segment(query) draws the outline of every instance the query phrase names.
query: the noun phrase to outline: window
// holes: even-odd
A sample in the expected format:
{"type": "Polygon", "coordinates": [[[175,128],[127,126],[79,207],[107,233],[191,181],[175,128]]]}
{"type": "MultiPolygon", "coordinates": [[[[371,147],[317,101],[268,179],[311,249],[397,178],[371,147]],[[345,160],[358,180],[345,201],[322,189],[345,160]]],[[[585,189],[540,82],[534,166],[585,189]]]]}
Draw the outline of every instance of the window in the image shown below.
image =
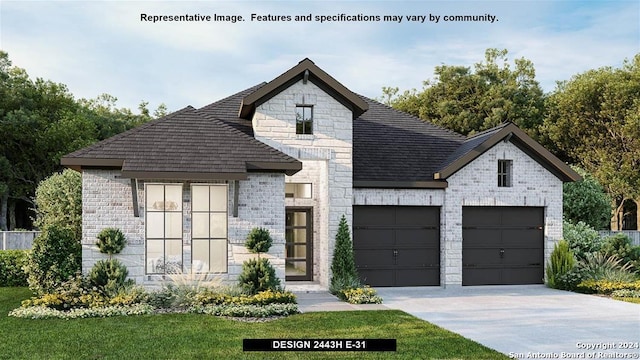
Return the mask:
{"type": "Polygon", "coordinates": [[[227,249],[227,185],[206,185],[192,184],[192,271],[199,273],[215,272],[220,273],[227,273],[227,260],[228,256],[227,249]]]}
{"type": "Polygon", "coordinates": [[[296,108],[296,134],[313,134],[313,107],[309,106],[297,105],[296,108]]]}
{"type": "Polygon", "coordinates": [[[312,184],[308,183],[285,183],[285,198],[304,198],[308,199],[312,198],[312,184]]]}
{"type": "Polygon", "coordinates": [[[146,234],[146,273],[151,274],[177,273],[182,272],[183,259],[182,254],[182,184],[148,184],[145,186],[146,194],[145,228],[146,234]]]}
{"type": "Polygon", "coordinates": [[[512,187],[512,160],[498,160],[498,187],[512,187]]]}

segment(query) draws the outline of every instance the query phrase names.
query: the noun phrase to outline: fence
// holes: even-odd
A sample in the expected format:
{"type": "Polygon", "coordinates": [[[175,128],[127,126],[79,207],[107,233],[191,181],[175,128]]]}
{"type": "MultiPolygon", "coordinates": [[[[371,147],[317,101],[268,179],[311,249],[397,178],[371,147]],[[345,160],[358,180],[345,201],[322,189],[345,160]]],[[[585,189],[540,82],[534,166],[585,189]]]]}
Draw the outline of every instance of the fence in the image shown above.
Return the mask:
{"type": "Polygon", "coordinates": [[[40,232],[36,231],[0,231],[0,250],[21,249],[31,249],[35,238],[40,232]]]}
{"type": "Polygon", "coordinates": [[[602,237],[613,235],[617,233],[622,233],[626,235],[631,238],[632,242],[632,244],[636,246],[640,246],[640,231],[634,230],[611,231],[607,230],[601,230],[603,231],[599,231],[599,235],[602,237]]]}

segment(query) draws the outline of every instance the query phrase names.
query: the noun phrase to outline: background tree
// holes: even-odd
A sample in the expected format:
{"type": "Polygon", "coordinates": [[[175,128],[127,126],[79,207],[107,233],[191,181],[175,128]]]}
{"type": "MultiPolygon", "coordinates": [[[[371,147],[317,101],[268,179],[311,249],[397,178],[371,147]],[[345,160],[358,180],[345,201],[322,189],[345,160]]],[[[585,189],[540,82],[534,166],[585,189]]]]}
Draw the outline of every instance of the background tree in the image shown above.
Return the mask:
{"type": "Polygon", "coordinates": [[[29,228],[31,215],[28,210],[35,207],[32,199],[37,185],[40,181],[61,169],[60,158],[66,154],[141,124],[166,113],[166,108],[163,104],[151,116],[145,101],[139,106],[140,114],[133,114],[129,109],[117,109],[116,104],[117,98],[104,94],[93,100],[80,99],[76,101],[65,85],[38,78],[33,81],[24,69],[13,67],[6,52],[0,51],[0,132],[3,138],[0,144],[0,230],[12,229],[17,226],[29,228]]]}
{"type": "Polygon", "coordinates": [[[494,127],[506,121],[511,121],[534,137],[538,138],[538,127],[543,123],[544,107],[544,99],[543,92],[535,78],[535,70],[532,62],[524,58],[516,59],[512,70],[507,56],[508,50],[486,49],[484,61],[475,64],[474,69],[464,66],[442,65],[435,68],[435,79],[424,81],[424,87],[422,91],[413,90],[398,94],[398,88],[388,87],[383,88],[383,101],[395,108],[409,113],[428,121],[465,135],[471,134],[494,127]]]}
{"type": "Polygon", "coordinates": [[[581,221],[593,228],[599,230],[608,228],[611,214],[611,200],[600,183],[592,176],[583,170],[575,166],[572,168],[584,178],[580,181],[576,182],[568,182],[563,184],[563,214],[565,220],[575,224],[581,221]]]}
{"type": "Polygon", "coordinates": [[[612,230],[621,230],[623,210],[626,202],[633,201],[640,205],[640,53],[632,60],[627,60],[621,68],[604,67],[579,74],[568,81],[559,83],[557,88],[549,97],[547,106],[548,112],[543,129],[549,145],[554,152],[566,161],[578,164],[591,174],[603,185],[613,201],[614,210],[610,222],[612,230]]]}

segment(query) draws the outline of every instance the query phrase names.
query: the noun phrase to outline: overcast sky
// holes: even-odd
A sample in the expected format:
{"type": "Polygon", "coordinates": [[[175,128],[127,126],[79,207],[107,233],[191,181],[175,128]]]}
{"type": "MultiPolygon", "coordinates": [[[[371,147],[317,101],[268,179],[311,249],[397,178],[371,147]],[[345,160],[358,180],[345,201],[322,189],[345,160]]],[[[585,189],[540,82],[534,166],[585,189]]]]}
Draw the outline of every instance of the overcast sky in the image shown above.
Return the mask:
{"type": "Polygon", "coordinates": [[[383,86],[397,86],[401,89],[422,88],[422,81],[433,77],[434,67],[441,64],[470,66],[483,59],[485,48],[508,48],[511,59],[524,57],[534,62],[538,80],[546,92],[553,91],[556,80],[566,80],[575,74],[603,66],[620,66],[625,58],[631,58],[640,51],[640,1],[410,1],[200,1],[196,2],[158,1],[0,1],[0,48],[8,53],[14,65],[26,69],[33,78],[39,77],[66,84],[76,98],[93,98],[105,92],[119,98],[118,106],[136,109],[141,100],[148,101],[152,109],[165,102],[171,112],[188,105],[199,107],[264,81],[269,81],[307,57],[353,91],[372,98],[379,97],[383,86]],[[295,22],[251,21],[251,14],[266,15],[380,15],[426,15],[425,23],[403,22],[295,22]],[[241,15],[245,22],[141,22],[141,14],[158,15],[241,15]],[[446,15],[492,15],[498,21],[460,22],[443,21],[446,15]],[[429,20],[429,14],[440,16],[438,24],[429,20]]]}

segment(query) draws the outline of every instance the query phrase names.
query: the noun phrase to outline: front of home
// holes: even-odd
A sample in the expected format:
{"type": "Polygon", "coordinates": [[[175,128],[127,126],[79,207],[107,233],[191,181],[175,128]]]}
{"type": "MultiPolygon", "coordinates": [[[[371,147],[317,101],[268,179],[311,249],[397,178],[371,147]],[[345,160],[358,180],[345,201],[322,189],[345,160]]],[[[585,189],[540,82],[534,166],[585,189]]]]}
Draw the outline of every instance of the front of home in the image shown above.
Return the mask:
{"type": "Polygon", "coordinates": [[[130,276],[139,284],[151,286],[170,280],[175,273],[208,273],[227,281],[236,281],[244,261],[253,256],[243,247],[247,235],[255,226],[269,229],[274,244],[267,255],[285,285],[301,281],[329,286],[332,252],[340,218],[344,215],[352,230],[356,263],[362,281],[373,286],[440,286],[543,283],[544,264],[562,233],[562,183],[579,179],[577,174],[510,122],[468,138],[428,123],[351,92],[307,58],[270,82],[263,83],[196,110],[191,106],[63,157],[62,164],[83,173],[83,271],[88,271],[95,262],[106,257],[95,246],[96,235],[105,227],[121,228],[129,242],[118,258],[128,267],[130,276]]]}

